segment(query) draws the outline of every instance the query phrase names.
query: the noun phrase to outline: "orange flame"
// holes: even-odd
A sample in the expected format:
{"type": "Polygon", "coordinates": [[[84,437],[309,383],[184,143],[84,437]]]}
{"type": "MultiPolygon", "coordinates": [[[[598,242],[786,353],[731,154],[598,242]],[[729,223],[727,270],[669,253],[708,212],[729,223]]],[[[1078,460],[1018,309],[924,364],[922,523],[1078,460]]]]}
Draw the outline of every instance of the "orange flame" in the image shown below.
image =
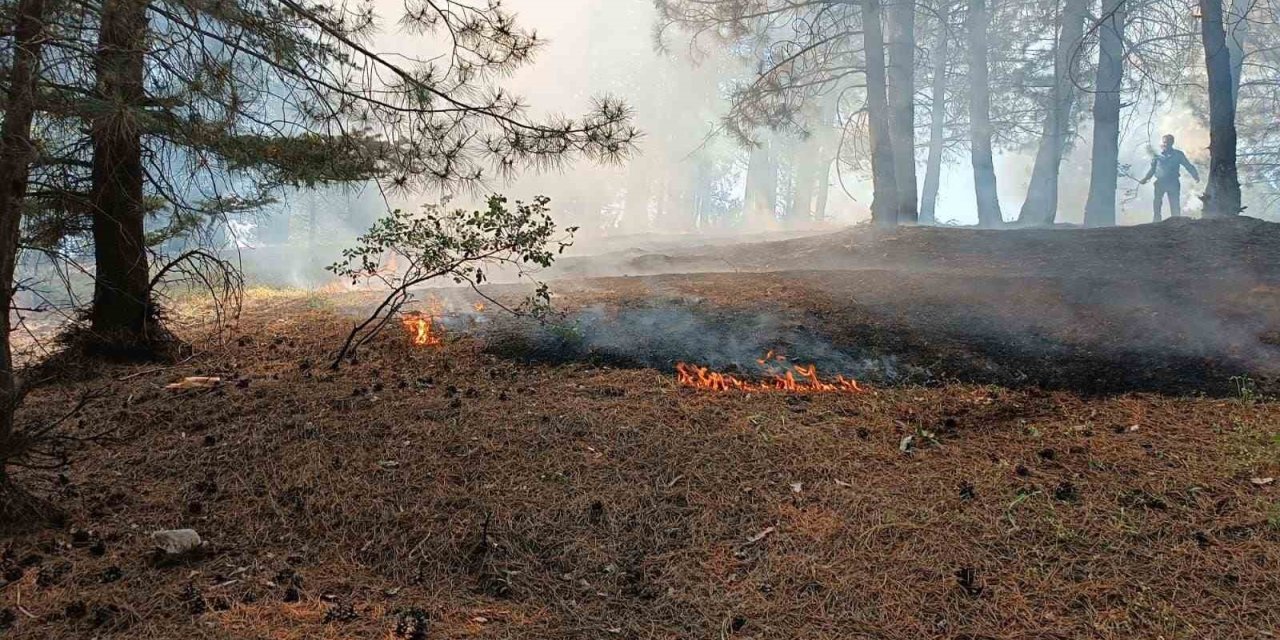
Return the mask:
{"type": "MultiPolygon", "coordinates": [[[[678,384],[692,388],[719,392],[730,391],[760,392],[775,391],[802,393],[828,393],[833,392],[854,393],[864,391],[857,382],[840,375],[833,379],[823,380],[818,374],[815,365],[792,365],[783,373],[771,372],[768,378],[760,380],[747,380],[728,374],[711,371],[707,368],[681,362],[676,365],[678,384]]],[[[771,352],[757,361],[762,365],[775,361],[782,362],[786,359],[771,352]]]]}
{"type": "Polygon", "coordinates": [[[433,320],[431,316],[418,313],[405,314],[402,319],[402,323],[409,335],[412,344],[416,346],[438,346],[442,344],[442,338],[433,332],[433,320]]]}

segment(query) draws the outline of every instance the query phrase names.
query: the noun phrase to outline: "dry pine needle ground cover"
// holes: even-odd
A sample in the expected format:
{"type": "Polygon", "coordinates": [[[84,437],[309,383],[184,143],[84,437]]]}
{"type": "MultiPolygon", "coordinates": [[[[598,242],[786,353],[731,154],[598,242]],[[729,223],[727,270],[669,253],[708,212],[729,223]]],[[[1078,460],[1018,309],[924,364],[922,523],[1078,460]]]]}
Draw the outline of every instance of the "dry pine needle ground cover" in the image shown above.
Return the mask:
{"type": "Polygon", "coordinates": [[[1280,487],[1253,481],[1280,475],[1280,406],[1266,402],[1131,395],[1085,398],[1070,393],[969,386],[875,388],[863,395],[709,394],[677,387],[668,373],[572,365],[534,366],[484,355],[472,338],[454,337],[439,349],[415,349],[395,330],[364,352],[359,363],[333,374],[323,363],[350,321],[316,298],[275,296],[252,299],[237,342],[173,368],[101,365],[72,382],[43,388],[29,399],[27,419],[57,415],[84,389],[105,387],[110,393],[81,416],[84,429],[112,423],[122,430],[120,442],[88,450],[69,475],[54,481],[68,526],[10,537],[1,543],[0,636],[19,638],[841,638],[1268,638],[1280,628],[1280,487]],[[169,566],[151,559],[149,531],[192,526],[210,543],[204,556],[169,566]],[[223,375],[217,390],[166,391],[162,385],[189,375],[223,375]]]}

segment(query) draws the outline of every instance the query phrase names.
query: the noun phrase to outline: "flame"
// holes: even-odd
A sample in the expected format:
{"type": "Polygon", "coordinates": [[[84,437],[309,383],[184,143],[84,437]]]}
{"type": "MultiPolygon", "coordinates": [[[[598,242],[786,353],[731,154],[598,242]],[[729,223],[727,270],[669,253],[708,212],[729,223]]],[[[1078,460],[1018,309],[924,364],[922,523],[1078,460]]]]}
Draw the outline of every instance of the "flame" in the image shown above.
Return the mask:
{"type": "Polygon", "coordinates": [[[416,346],[438,346],[442,344],[442,340],[440,336],[433,332],[433,320],[431,316],[418,313],[409,313],[402,318],[402,323],[409,335],[412,344],[416,346]]]}
{"type": "MultiPolygon", "coordinates": [[[[828,393],[832,392],[855,393],[864,391],[857,382],[840,375],[833,379],[824,380],[819,376],[815,365],[789,365],[784,372],[770,371],[769,377],[759,380],[742,379],[732,375],[712,371],[708,368],[681,362],[676,365],[678,383],[682,386],[719,392],[730,391],[762,392],[773,391],[804,393],[828,393]]],[[[767,368],[774,362],[785,362],[786,358],[771,351],[756,362],[767,368]]]]}
{"type": "Polygon", "coordinates": [[[486,310],[486,305],[482,302],[476,302],[472,305],[476,313],[482,313],[486,310]]]}

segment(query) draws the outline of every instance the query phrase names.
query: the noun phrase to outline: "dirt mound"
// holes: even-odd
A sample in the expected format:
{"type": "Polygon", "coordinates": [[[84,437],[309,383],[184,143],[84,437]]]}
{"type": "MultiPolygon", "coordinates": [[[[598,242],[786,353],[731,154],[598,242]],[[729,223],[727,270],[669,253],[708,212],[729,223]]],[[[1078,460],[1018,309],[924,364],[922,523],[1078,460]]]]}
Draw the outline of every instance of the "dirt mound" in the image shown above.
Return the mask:
{"type": "Polygon", "coordinates": [[[567,259],[558,264],[556,273],[569,277],[604,275],[648,275],[697,271],[764,271],[834,269],[912,270],[958,274],[1087,278],[1129,278],[1150,282],[1177,275],[1275,282],[1280,279],[1280,224],[1242,216],[1230,219],[1196,220],[1178,217],[1158,224],[1094,229],[1028,229],[986,230],[940,227],[906,227],[884,230],[869,226],[786,240],[730,245],[690,246],[683,249],[669,248],[659,252],[627,252],[567,259]]]}

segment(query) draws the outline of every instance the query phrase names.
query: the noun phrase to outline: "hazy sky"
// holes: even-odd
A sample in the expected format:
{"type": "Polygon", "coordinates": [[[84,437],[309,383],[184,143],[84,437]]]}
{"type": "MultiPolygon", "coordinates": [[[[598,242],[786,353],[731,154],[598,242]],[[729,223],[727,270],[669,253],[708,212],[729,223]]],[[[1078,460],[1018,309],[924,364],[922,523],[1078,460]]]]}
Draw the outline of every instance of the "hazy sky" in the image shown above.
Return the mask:
{"type": "MultiPolygon", "coordinates": [[[[672,89],[651,76],[637,77],[637,69],[671,68],[688,62],[654,52],[652,0],[506,0],[504,5],[518,15],[520,25],[536,30],[547,43],[534,64],[503,83],[532,106],[531,115],[553,112],[573,115],[588,107],[592,96],[607,93],[621,97],[637,108],[637,120],[646,134],[640,152],[674,159],[667,165],[652,170],[687,171],[678,159],[701,143],[701,137],[690,132],[687,120],[679,131],[664,131],[669,121],[650,112],[659,98],[677,100],[683,96],[663,96],[672,89]]],[[[1121,144],[1121,162],[1132,164],[1139,173],[1161,133],[1177,133],[1180,147],[1207,173],[1207,133],[1185,109],[1171,108],[1152,116],[1130,121],[1121,144]]],[[[551,176],[528,176],[512,184],[493,187],[526,199],[539,192],[563,200],[589,189],[621,189],[626,170],[577,165],[551,176]]],[[[1086,120],[1079,139],[1063,166],[1061,219],[1070,223],[1081,220],[1088,181],[1089,140],[1086,120]]],[[[944,169],[938,213],[940,221],[976,222],[972,175],[967,163],[956,163],[944,169]]],[[[997,165],[1000,199],[1007,218],[1015,216],[1024,196],[1035,149],[998,154],[997,165]]],[[[867,217],[868,177],[847,169],[841,177],[833,173],[830,218],[851,223],[867,217]]],[[[385,34],[375,42],[384,50],[402,47],[423,49],[423,40],[398,34],[395,22],[402,10],[401,0],[375,0],[382,16],[385,34]]],[[[1149,221],[1151,186],[1130,193],[1137,185],[1131,180],[1120,179],[1121,224],[1149,221]]],[[[1184,189],[1184,211],[1198,209],[1194,188],[1184,189]]],[[[715,126],[714,114],[699,115],[695,124],[705,121],[704,132],[715,126]]]]}

